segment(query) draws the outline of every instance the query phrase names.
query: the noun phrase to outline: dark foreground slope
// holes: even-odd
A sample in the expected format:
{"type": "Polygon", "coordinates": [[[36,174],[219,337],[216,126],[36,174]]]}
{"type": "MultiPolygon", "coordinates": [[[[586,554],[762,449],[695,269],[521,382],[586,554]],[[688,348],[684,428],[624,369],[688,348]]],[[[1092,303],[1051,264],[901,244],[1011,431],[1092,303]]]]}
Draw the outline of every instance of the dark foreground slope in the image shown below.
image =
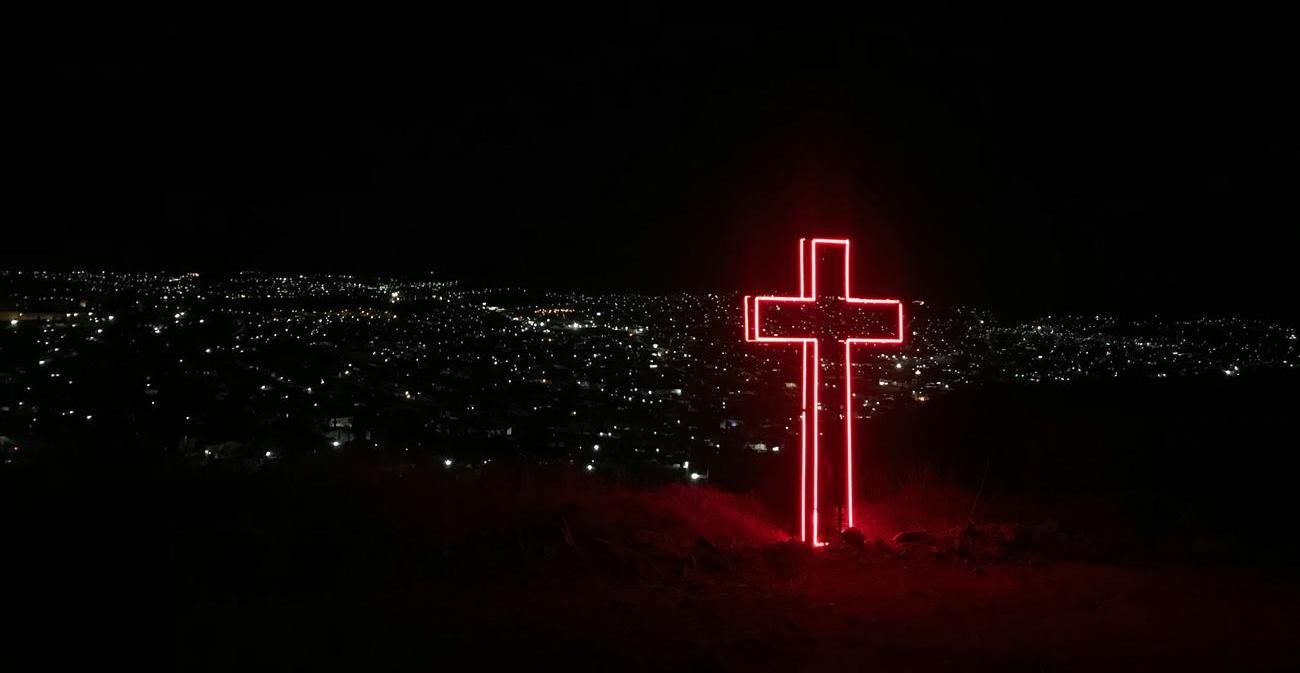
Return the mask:
{"type": "Polygon", "coordinates": [[[587,670],[836,670],[890,667],[906,670],[1294,670],[1300,666],[1300,575],[1296,572],[1286,467],[1275,442],[1290,426],[1283,380],[1226,388],[1216,382],[1188,386],[989,390],[901,411],[867,429],[875,457],[864,465],[866,538],[815,551],[787,543],[770,498],[687,486],[628,487],[569,470],[506,466],[486,472],[384,468],[348,460],[300,463],[254,473],[143,464],[34,462],[0,472],[4,516],[6,608],[20,620],[6,631],[10,657],[34,656],[43,669],[67,662],[128,662],[191,670],[441,669],[542,667],[587,670]],[[894,532],[925,527],[901,543],[894,532]]]}

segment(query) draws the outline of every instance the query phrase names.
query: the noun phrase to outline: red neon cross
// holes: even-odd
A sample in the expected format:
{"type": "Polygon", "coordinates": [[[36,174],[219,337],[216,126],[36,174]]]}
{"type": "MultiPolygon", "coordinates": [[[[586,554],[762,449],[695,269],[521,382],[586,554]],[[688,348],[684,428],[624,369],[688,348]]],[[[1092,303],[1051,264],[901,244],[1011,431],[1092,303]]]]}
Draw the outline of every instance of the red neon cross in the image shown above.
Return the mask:
{"type": "Polygon", "coordinates": [[[850,268],[848,239],[799,239],[800,296],[745,296],[743,329],[746,341],[762,343],[796,343],[801,345],[802,359],[800,432],[800,540],[807,541],[810,528],[813,546],[820,546],[818,515],[821,501],[819,490],[820,454],[819,450],[821,370],[844,367],[836,373],[845,390],[844,463],[845,484],[844,501],[848,526],[853,527],[853,462],[852,347],[857,344],[894,345],[903,343],[903,309],[901,300],[854,298],[849,289],[850,268]],[[842,324],[864,310],[885,311],[898,319],[894,337],[868,338],[849,335],[852,329],[836,329],[831,325],[842,324]],[[842,246],[844,271],[842,294],[818,296],[818,246],[842,246]],[[780,327],[764,323],[764,309],[776,308],[794,316],[806,329],[785,329],[781,335],[765,333],[780,327]],[[820,342],[824,339],[843,344],[844,355],[842,363],[834,358],[822,361],[820,355],[820,342]],[[811,472],[809,468],[809,444],[811,444],[811,472]]]}

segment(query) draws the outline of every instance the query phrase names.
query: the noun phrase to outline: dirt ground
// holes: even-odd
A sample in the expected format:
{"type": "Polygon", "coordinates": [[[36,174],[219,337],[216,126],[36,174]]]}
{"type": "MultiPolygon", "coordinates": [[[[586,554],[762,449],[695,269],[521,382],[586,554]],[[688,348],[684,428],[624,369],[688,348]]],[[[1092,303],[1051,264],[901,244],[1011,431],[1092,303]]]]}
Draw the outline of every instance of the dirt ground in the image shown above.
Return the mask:
{"type": "Polygon", "coordinates": [[[893,520],[881,503],[862,513],[866,539],[814,550],[792,542],[752,497],[683,485],[635,489],[584,478],[540,476],[534,471],[454,477],[439,471],[399,477],[350,468],[325,475],[310,471],[238,476],[205,473],[160,479],[129,490],[112,481],[21,480],[1,492],[33,515],[13,522],[3,603],[26,627],[0,636],[41,664],[21,671],[130,660],[136,670],[397,670],[804,671],[873,670],[1216,670],[1300,670],[1300,571],[1289,554],[1248,552],[1281,548],[1281,538],[1229,541],[1237,556],[1195,553],[1193,546],[1097,544],[1100,529],[1027,523],[934,524],[928,539],[895,543],[893,534],[914,525],[893,520]],[[465,502],[492,503],[493,507],[465,510],[465,502]]]}
{"type": "Polygon", "coordinates": [[[386,590],[344,596],[315,591],[312,599],[209,603],[182,642],[198,644],[210,628],[226,635],[212,647],[187,648],[181,658],[199,669],[256,660],[287,670],[308,670],[323,666],[408,669],[537,667],[586,670],[817,671],[891,668],[897,670],[1300,670],[1300,583],[1294,573],[1232,568],[1154,568],[1072,563],[973,565],[958,559],[902,558],[869,547],[821,549],[805,558],[773,560],[771,549],[721,553],[711,562],[689,562],[655,578],[624,579],[598,569],[565,577],[520,577],[492,582],[450,583],[432,580],[386,590]]]}

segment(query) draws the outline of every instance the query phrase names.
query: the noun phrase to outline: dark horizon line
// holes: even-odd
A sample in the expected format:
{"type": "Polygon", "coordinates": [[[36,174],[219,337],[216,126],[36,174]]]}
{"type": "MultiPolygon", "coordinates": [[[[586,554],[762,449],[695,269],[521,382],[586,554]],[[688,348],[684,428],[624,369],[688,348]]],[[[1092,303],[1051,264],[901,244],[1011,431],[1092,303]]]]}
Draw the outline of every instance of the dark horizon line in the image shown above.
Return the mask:
{"type": "MultiPolygon", "coordinates": [[[[605,289],[595,289],[589,284],[551,280],[530,282],[457,276],[435,269],[416,270],[412,269],[385,270],[365,269],[298,269],[266,267],[253,267],[216,269],[191,266],[128,265],[95,267],[81,264],[33,264],[16,266],[0,266],[0,274],[39,272],[68,273],[76,272],[99,273],[199,274],[200,278],[231,277],[243,274],[260,274],[274,277],[319,276],[386,278],[402,280],[423,279],[454,283],[470,289],[487,290],[564,293],[587,296],[631,295],[648,297],[680,295],[734,295],[738,297],[755,292],[734,288],[632,288],[620,283],[601,282],[605,289]]],[[[988,311],[995,318],[1008,318],[1022,323],[1042,318],[1100,315],[1126,319],[1156,319],[1179,320],[1208,319],[1243,319],[1293,326],[1300,325],[1300,319],[1283,311],[1245,310],[1234,312],[1209,312],[1174,306],[1125,306],[1107,308],[1080,306],[1032,307],[998,306],[997,302],[939,299],[916,296],[900,296],[904,302],[925,304],[946,308],[958,308],[988,311]]]]}

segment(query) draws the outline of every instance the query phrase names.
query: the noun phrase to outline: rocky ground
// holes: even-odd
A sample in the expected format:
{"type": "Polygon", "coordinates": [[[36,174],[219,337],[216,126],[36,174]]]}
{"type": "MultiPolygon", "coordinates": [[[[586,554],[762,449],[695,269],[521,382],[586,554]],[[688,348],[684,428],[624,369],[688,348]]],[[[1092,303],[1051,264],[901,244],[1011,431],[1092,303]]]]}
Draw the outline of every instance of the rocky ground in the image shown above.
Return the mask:
{"type": "Polygon", "coordinates": [[[436,667],[723,671],[900,669],[905,670],[1295,670],[1300,667],[1300,575],[1289,569],[1167,562],[1137,563],[1079,561],[1083,540],[1054,524],[982,523],[931,531],[911,530],[876,539],[853,531],[823,549],[780,541],[725,493],[674,490],[588,493],[605,513],[575,508],[532,527],[466,538],[456,545],[411,546],[381,582],[327,576],[215,592],[201,590],[173,626],[183,668],[229,668],[252,660],[284,670],[314,670],[322,667],[421,669],[436,667]],[[707,536],[689,514],[710,511],[707,536]],[[611,519],[606,498],[623,501],[611,519]]]}
{"type": "Polygon", "coordinates": [[[8,670],[43,670],[130,662],[134,670],[697,670],[701,671],[836,670],[1300,670],[1300,576],[1292,538],[1282,532],[1288,509],[1249,496],[1263,487],[1258,477],[1236,490],[1206,490],[1216,522],[1242,521],[1241,526],[1191,526],[1161,510],[1124,508],[1125,498],[1071,499],[1051,510],[1003,496],[994,506],[973,507],[974,492],[931,489],[863,501],[855,519],[864,527],[816,550],[788,541],[788,515],[765,510],[766,500],[698,485],[635,486],[564,469],[506,468],[471,473],[329,461],[255,472],[142,467],[120,470],[29,467],[0,473],[0,511],[6,512],[0,602],[18,625],[0,631],[8,670]]]}

